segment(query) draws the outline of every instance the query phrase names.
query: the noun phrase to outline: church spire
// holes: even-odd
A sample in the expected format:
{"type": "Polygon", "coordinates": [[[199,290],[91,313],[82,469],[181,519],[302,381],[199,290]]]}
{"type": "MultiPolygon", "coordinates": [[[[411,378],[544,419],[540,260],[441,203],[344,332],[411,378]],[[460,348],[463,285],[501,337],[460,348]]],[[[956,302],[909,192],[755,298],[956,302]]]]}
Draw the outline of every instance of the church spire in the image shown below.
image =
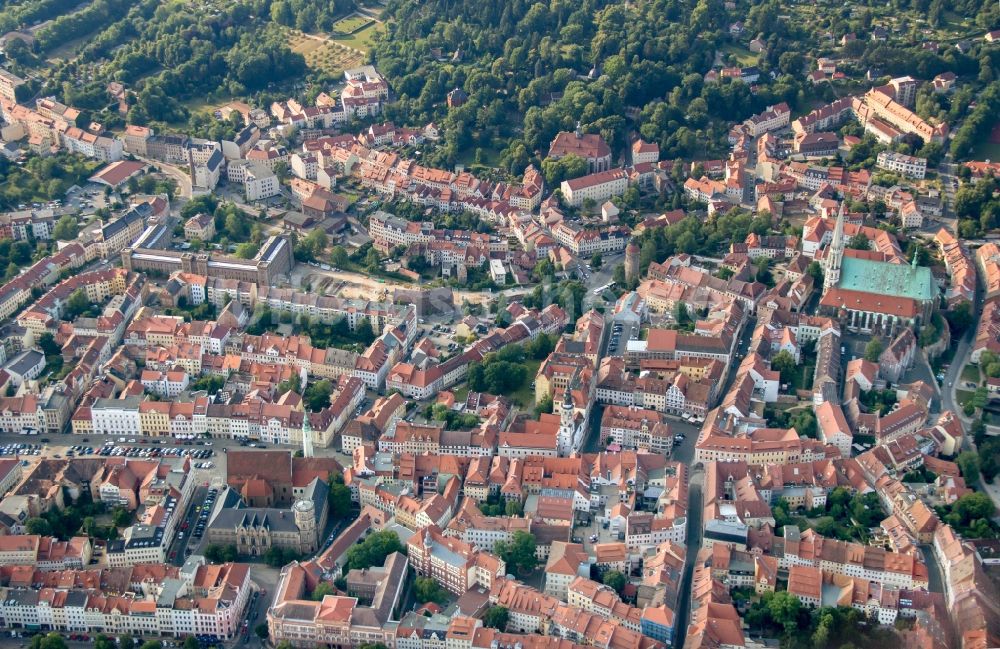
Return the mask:
{"type": "Polygon", "coordinates": [[[827,290],[836,286],[839,282],[841,271],[842,260],[845,246],[844,239],[844,218],[846,201],[842,201],[838,212],[832,240],[827,255],[824,271],[824,289],[827,290]]]}
{"type": "Polygon", "coordinates": [[[303,446],[303,457],[310,458],[314,456],[313,443],[313,429],[312,429],[308,411],[303,411],[303,421],[301,430],[303,446]]]}

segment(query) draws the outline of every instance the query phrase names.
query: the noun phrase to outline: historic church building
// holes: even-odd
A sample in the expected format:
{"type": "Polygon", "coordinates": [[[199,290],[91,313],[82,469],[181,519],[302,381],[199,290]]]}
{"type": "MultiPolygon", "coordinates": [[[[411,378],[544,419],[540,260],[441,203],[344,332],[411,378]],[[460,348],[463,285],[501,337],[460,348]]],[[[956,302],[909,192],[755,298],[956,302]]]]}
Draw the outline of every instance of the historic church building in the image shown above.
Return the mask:
{"type": "Polygon", "coordinates": [[[879,335],[894,336],[904,327],[916,328],[930,318],[938,298],[938,292],[930,268],[911,264],[891,262],[880,252],[868,250],[855,250],[847,248],[844,231],[844,211],[843,206],[838,214],[832,239],[824,259],[824,290],[820,305],[824,312],[837,316],[848,330],[879,335]]]}

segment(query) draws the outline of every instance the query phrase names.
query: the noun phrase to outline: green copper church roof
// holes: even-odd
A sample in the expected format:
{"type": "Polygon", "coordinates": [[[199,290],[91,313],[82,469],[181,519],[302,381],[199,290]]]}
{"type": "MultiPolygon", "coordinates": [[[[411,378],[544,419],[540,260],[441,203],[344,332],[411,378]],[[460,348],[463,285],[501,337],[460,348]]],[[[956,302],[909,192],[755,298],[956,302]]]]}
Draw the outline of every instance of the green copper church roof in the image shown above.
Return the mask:
{"type": "Polygon", "coordinates": [[[920,301],[932,301],[935,296],[933,279],[930,268],[919,266],[914,267],[908,264],[897,264],[846,256],[842,259],[841,272],[838,288],[890,296],[908,298],[920,301]]]}

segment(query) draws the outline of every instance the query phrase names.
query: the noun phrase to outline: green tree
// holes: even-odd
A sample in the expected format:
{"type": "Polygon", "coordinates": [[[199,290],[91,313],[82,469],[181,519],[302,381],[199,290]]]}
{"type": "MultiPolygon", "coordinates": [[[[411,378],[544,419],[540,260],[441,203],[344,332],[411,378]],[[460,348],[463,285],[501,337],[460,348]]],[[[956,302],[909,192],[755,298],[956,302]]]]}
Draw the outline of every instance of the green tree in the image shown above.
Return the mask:
{"type": "Polygon", "coordinates": [[[317,412],[329,407],[331,402],[330,398],[333,392],[333,384],[328,380],[324,379],[314,383],[310,383],[307,387],[303,396],[307,409],[313,412],[317,412]]]}
{"type": "Polygon", "coordinates": [[[135,643],[131,636],[127,634],[125,634],[118,637],[118,643],[120,649],[135,649],[135,643]]]}
{"type": "Polygon", "coordinates": [[[215,375],[205,375],[190,384],[190,389],[193,391],[205,391],[210,394],[214,394],[223,388],[226,380],[223,377],[215,375]]]}
{"type": "Polygon", "coordinates": [[[228,545],[209,545],[205,550],[204,555],[209,563],[216,564],[236,561],[238,557],[238,551],[235,545],[230,544],[228,545]]]}
{"type": "Polygon", "coordinates": [[[800,436],[814,439],[817,437],[818,427],[815,415],[811,409],[800,408],[791,412],[788,423],[789,427],[795,429],[800,436]]]}
{"type": "Polygon", "coordinates": [[[815,286],[821,286],[824,278],[822,265],[817,261],[812,261],[807,268],[807,272],[814,280],[815,286]]]}
{"type": "Polygon", "coordinates": [[[535,420],[540,419],[540,415],[543,413],[553,413],[553,399],[551,394],[548,394],[540,401],[535,405],[534,410],[535,420]]]}
{"type": "Polygon", "coordinates": [[[627,285],[625,270],[624,264],[617,264],[613,270],[612,279],[616,285],[623,287],[627,285]]]}
{"type": "Polygon", "coordinates": [[[620,595],[628,582],[626,575],[617,570],[611,570],[604,573],[602,581],[606,585],[613,589],[620,595]]]}
{"type": "Polygon", "coordinates": [[[497,605],[489,607],[482,618],[484,627],[496,629],[502,632],[506,630],[509,620],[509,610],[505,607],[497,605]]]}
{"type": "Polygon", "coordinates": [[[329,243],[329,238],[324,230],[318,228],[311,231],[301,242],[311,253],[314,258],[319,258],[329,243]]]}
{"type": "Polygon", "coordinates": [[[974,484],[978,481],[980,469],[979,468],[979,457],[975,452],[969,451],[961,453],[956,459],[956,463],[959,467],[961,473],[967,484],[974,484]]]}
{"type": "Polygon", "coordinates": [[[963,300],[944,313],[945,317],[952,329],[953,335],[958,336],[962,334],[974,323],[975,319],[971,303],[967,300],[963,300]]]}
{"type": "Polygon", "coordinates": [[[581,157],[574,154],[571,154],[558,159],[548,158],[542,161],[541,169],[542,173],[550,187],[557,188],[562,181],[579,177],[587,174],[587,161],[581,157]]]}
{"type": "Polygon", "coordinates": [[[117,649],[117,646],[113,638],[103,634],[98,634],[94,640],[94,649],[117,649]]]}
{"type": "Polygon", "coordinates": [[[132,521],[132,515],[129,511],[122,507],[115,507],[112,513],[112,521],[114,526],[119,528],[128,527],[132,521]]]}
{"type": "Polygon", "coordinates": [[[864,355],[864,359],[868,361],[877,363],[878,362],[883,350],[883,345],[880,339],[876,338],[872,338],[865,346],[864,355]]]}
{"type": "Polygon", "coordinates": [[[503,558],[509,569],[512,568],[523,574],[529,573],[537,567],[536,546],[536,540],[532,534],[517,530],[510,541],[500,541],[495,544],[494,549],[497,554],[503,558]]]}
{"type": "Polygon", "coordinates": [[[690,319],[686,304],[682,301],[677,301],[674,308],[674,317],[678,326],[681,326],[688,322],[690,319]]]}
{"type": "Polygon", "coordinates": [[[290,177],[289,168],[287,163],[283,161],[279,161],[274,164],[273,170],[279,181],[283,183],[287,181],[290,177]]]}
{"type": "Polygon", "coordinates": [[[447,591],[438,584],[433,578],[427,577],[416,577],[414,584],[414,595],[418,602],[425,603],[432,602],[440,604],[444,603],[447,599],[448,595],[447,591]]]}
{"type": "Polygon", "coordinates": [[[209,563],[221,563],[222,551],[222,546],[213,544],[209,544],[204,551],[204,556],[209,563]]]}
{"type": "Polygon", "coordinates": [[[756,268],[756,281],[769,286],[773,285],[773,280],[770,269],[772,261],[769,257],[763,256],[755,260],[754,264],[756,268]]]}
{"type": "Polygon", "coordinates": [[[269,631],[268,626],[266,622],[261,622],[255,626],[254,631],[257,636],[262,640],[266,639],[269,635],[269,631]]]}
{"type": "Polygon", "coordinates": [[[48,520],[43,518],[35,517],[27,519],[25,526],[27,533],[31,535],[50,536],[52,535],[52,528],[48,520]]]}
{"type": "Polygon", "coordinates": [[[75,240],[79,232],[78,221],[71,215],[68,214],[61,217],[55,225],[52,232],[52,236],[59,240],[66,241],[75,240]]]}
{"type": "Polygon", "coordinates": [[[355,327],[354,335],[357,340],[366,346],[374,342],[376,335],[371,325],[370,319],[366,317],[362,317],[358,321],[355,327]]]}
{"type": "Polygon", "coordinates": [[[321,601],[327,595],[331,595],[336,593],[336,590],[332,584],[328,582],[322,582],[317,585],[310,597],[313,601],[321,601]]]}
{"type": "Polygon", "coordinates": [[[91,305],[86,293],[83,289],[76,289],[69,297],[66,302],[64,309],[66,319],[72,320],[87,311],[91,305]]]}
{"type": "Polygon", "coordinates": [[[347,268],[350,264],[349,256],[346,250],[340,245],[333,246],[331,253],[331,262],[334,267],[342,269],[347,268]]]}
{"type": "Polygon", "coordinates": [[[797,366],[793,355],[788,350],[780,350],[771,360],[771,368],[780,372],[782,383],[792,383],[797,366]]]}
{"type": "Polygon", "coordinates": [[[29,646],[32,649],[67,649],[66,643],[60,633],[52,632],[45,635],[37,635],[33,637],[29,646]]]}
{"type": "Polygon", "coordinates": [[[61,355],[61,349],[56,342],[52,333],[47,331],[39,337],[38,342],[39,347],[46,357],[61,355]]]}
{"type": "Polygon", "coordinates": [[[162,643],[157,640],[148,640],[141,645],[140,649],[162,649],[162,643]]]}
{"type": "Polygon", "coordinates": [[[768,610],[771,617],[776,623],[784,628],[786,634],[792,634],[798,629],[799,621],[799,614],[802,605],[798,597],[786,591],[774,592],[767,602],[768,610]]]}
{"type": "Polygon", "coordinates": [[[868,238],[864,233],[859,231],[859,232],[850,238],[846,244],[848,248],[859,250],[868,250],[870,243],[868,238]]]}
{"type": "Polygon", "coordinates": [[[186,649],[200,649],[200,645],[197,638],[190,636],[185,639],[183,647],[186,649]]]}
{"type": "Polygon", "coordinates": [[[985,408],[988,402],[988,394],[986,386],[979,386],[973,393],[969,400],[973,407],[978,409],[985,408]]]}
{"type": "Polygon", "coordinates": [[[345,486],[342,475],[337,473],[331,475],[329,482],[330,492],[328,498],[330,505],[330,515],[333,520],[338,521],[346,520],[350,514],[352,503],[350,488],[345,486]]]}
{"type": "Polygon", "coordinates": [[[250,242],[246,242],[237,245],[234,255],[241,259],[251,259],[255,257],[258,251],[258,249],[256,245],[250,242]]]}
{"type": "Polygon", "coordinates": [[[346,563],[346,569],[363,569],[384,564],[386,557],[394,552],[404,552],[405,550],[396,533],[391,530],[382,530],[368,535],[362,543],[353,545],[347,552],[346,563]]]}
{"type": "Polygon", "coordinates": [[[522,505],[520,501],[514,500],[509,500],[505,506],[505,511],[506,515],[512,517],[517,516],[521,516],[523,513],[523,509],[522,505]]]}
{"type": "Polygon", "coordinates": [[[601,268],[603,261],[602,255],[598,252],[593,255],[590,262],[591,267],[593,270],[597,270],[601,268]]]}
{"type": "Polygon", "coordinates": [[[296,373],[291,375],[289,379],[283,381],[278,384],[277,391],[280,394],[290,391],[300,395],[302,391],[301,386],[301,375],[296,373]]]}
{"type": "Polygon", "coordinates": [[[955,502],[952,507],[953,511],[961,516],[962,522],[966,524],[977,519],[991,519],[997,510],[992,500],[987,494],[980,492],[974,492],[972,493],[966,493],[955,502]]]}

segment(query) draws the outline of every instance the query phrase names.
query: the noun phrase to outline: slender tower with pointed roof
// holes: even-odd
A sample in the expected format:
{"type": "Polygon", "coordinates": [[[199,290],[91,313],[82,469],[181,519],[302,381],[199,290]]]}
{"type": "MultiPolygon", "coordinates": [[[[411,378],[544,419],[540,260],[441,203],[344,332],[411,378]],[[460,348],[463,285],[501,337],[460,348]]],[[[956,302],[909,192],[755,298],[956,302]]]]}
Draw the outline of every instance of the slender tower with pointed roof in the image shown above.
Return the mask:
{"type": "Polygon", "coordinates": [[[303,412],[303,420],[301,432],[302,433],[303,455],[306,458],[310,458],[314,456],[313,439],[313,432],[308,412],[303,412]]]}
{"type": "Polygon", "coordinates": [[[838,212],[836,223],[833,236],[825,262],[824,275],[824,291],[836,287],[840,280],[842,261],[844,253],[845,244],[844,239],[844,224],[845,202],[841,202],[840,208],[838,212]]]}

